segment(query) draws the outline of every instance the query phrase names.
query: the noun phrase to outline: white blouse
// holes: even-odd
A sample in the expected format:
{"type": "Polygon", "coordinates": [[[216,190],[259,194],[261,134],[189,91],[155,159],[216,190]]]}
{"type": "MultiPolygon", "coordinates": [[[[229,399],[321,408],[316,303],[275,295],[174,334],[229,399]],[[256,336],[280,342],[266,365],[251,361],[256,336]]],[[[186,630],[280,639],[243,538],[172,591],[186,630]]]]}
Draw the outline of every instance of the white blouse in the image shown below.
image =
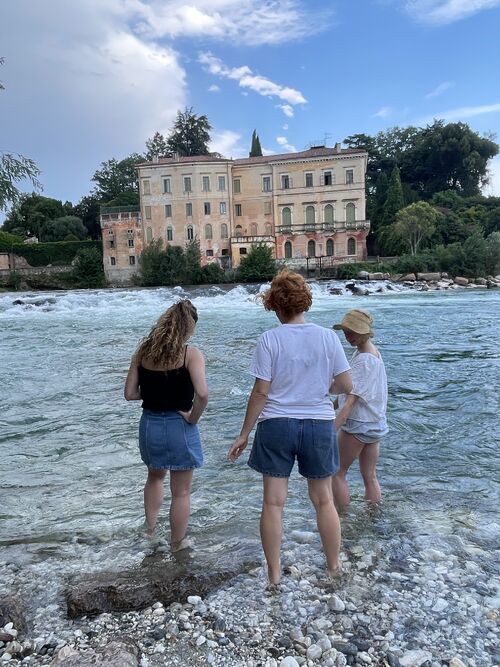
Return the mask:
{"type": "MultiPolygon", "coordinates": [[[[382,358],[369,353],[360,353],[356,350],[350,362],[353,385],[352,393],[358,397],[348,418],[363,422],[386,422],[387,397],[388,393],[386,372],[382,358]]],[[[346,396],[342,394],[338,398],[340,409],[344,405],[346,396]]]]}

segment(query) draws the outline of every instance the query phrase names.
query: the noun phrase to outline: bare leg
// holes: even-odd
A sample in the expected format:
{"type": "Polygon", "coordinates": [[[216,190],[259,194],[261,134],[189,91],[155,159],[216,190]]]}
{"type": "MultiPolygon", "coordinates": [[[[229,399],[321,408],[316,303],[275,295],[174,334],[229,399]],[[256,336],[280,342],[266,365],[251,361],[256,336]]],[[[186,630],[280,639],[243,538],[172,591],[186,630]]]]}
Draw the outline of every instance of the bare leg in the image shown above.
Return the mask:
{"type": "Polygon", "coordinates": [[[260,524],[260,529],[262,544],[268,567],[268,575],[270,584],[279,584],[281,577],[280,556],[282,533],[282,523],[283,511],[287,495],[288,487],[288,478],[265,476],[263,478],[263,503],[260,524]]]}
{"type": "Polygon", "coordinates": [[[376,472],[376,467],[379,456],[379,443],[376,442],[365,445],[359,457],[360,470],[365,486],[365,499],[375,503],[380,502],[381,498],[381,491],[376,472]]]}
{"type": "Polygon", "coordinates": [[[191,487],[193,474],[193,470],[180,470],[178,471],[171,471],[170,476],[171,501],[169,519],[170,517],[171,538],[171,542],[173,546],[178,544],[182,541],[186,534],[190,513],[190,503],[191,487]]]}
{"type": "Polygon", "coordinates": [[[340,430],[338,434],[340,461],[340,466],[338,471],[332,479],[332,485],[334,498],[338,507],[344,507],[350,504],[350,498],[349,489],[346,477],[348,471],[351,465],[358,457],[363,449],[364,445],[352,435],[340,430]]]}
{"type": "Polygon", "coordinates": [[[166,470],[162,470],[148,469],[148,475],[144,490],[144,502],[146,522],[148,535],[153,535],[155,530],[159,513],[163,499],[164,487],[164,479],[166,475],[166,470]]]}
{"type": "Polygon", "coordinates": [[[338,570],[341,535],[341,530],[339,518],[334,503],[333,499],[331,477],[320,479],[308,479],[309,496],[315,508],[317,517],[317,524],[326,558],[328,571],[332,573],[338,570]]]}

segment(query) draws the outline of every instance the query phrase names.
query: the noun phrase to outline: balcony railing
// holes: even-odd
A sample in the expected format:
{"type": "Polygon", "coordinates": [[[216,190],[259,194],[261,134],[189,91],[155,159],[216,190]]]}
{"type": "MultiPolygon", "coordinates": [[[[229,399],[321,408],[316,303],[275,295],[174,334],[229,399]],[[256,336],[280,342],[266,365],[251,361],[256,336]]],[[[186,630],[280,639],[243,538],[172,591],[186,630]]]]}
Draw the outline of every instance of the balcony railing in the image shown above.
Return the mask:
{"type": "Polygon", "coordinates": [[[267,242],[271,243],[275,243],[275,236],[271,235],[255,236],[243,236],[232,236],[230,239],[231,243],[263,243],[267,242]]]}
{"type": "Polygon", "coordinates": [[[101,206],[100,211],[101,215],[104,214],[118,213],[133,212],[140,212],[140,205],[134,206],[133,204],[129,206],[125,206],[109,207],[101,206]]]}
{"type": "Polygon", "coordinates": [[[324,232],[328,232],[333,233],[341,231],[369,230],[370,226],[370,220],[357,220],[352,222],[338,221],[330,222],[326,223],[324,222],[313,224],[278,225],[276,228],[276,234],[288,234],[292,235],[297,234],[324,232]]]}

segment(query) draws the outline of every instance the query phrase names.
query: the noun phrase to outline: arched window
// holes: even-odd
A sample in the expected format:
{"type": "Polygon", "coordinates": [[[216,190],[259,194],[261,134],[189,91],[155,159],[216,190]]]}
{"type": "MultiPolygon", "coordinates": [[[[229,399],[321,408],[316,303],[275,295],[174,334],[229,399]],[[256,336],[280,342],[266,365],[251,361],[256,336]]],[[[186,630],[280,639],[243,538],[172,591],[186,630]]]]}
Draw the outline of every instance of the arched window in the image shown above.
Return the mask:
{"type": "Polygon", "coordinates": [[[353,238],[349,238],[347,244],[347,254],[350,255],[356,255],[356,240],[353,238]]]}
{"type": "Polygon", "coordinates": [[[152,241],[153,236],[152,233],[152,229],[151,227],[147,227],[146,232],[146,239],[148,243],[152,241]]]}
{"type": "Polygon", "coordinates": [[[212,225],[210,224],[206,224],[205,227],[205,239],[212,239],[212,225]]]}
{"type": "Polygon", "coordinates": [[[286,241],[284,245],[284,255],[286,259],[288,259],[292,258],[292,244],[290,241],[286,241]]]}
{"type": "Polygon", "coordinates": [[[250,228],[250,232],[251,236],[256,236],[258,235],[258,231],[257,224],[255,223],[251,223],[250,228]]]}
{"type": "Polygon", "coordinates": [[[167,229],[167,241],[172,241],[173,239],[173,230],[172,226],[168,226],[167,229]]]}
{"type": "Polygon", "coordinates": [[[221,239],[227,239],[228,237],[228,228],[226,223],[222,223],[221,226],[221,239]]]}
{"type": "Polygon", "coordinates": [[[236,237],[241,237],[243,234],[243,230],[241,225],[237,225],[235,229],[235,233],[236,237]]]}
{"type": "Polygon", "coordinates": [[[194,236],[193,226],[189,225],[187,228],[186,233],[188,241],[189,240],[193,240],[194,236]]]}
{"type": "Polygon", "coordinates": [[[355,221],[356,217],[356,213],[355,204],[351,202],[346,205],[346,223],[352,223],[355,221]]]}
{"type": "Polygon", "coordinates": [[[265,235],[270,236],[272,235],[272,227],[271,223],[267,222],[265,224],[265,235]]]}
{"type": "Polygon", "coordinates": [[[328,224],[332,224],[334,220],[334,210],[332,205],[331,204],[327,204],[324,209],[324,222],[328,224]]]}
{"type": "Polygon", "coordinates": [[[309,240],[307,247],[307,256],[310,257],[315,257],[316,251],[316,245],[314,240],[309,240]]]}
{"type": "Polygon", "coordinates": [[[315,222],[315,207],[310,205],[306,207],[305,216],[306,225],[310,225],[314,226],[315,222]]]}
{"type": "Polygon", "coordinates": [[[285,227],[290,227],[292,223],[291,215],[291,211],[290,207],[284,207],[282,210],[282,225],[285,227]]]}
{"type": "Polygon", "coordinates": [[[333,256],[334,254],[334,243],[332,239],[327,239],[326,244],[326,252],[327,256],[333,256]]]}

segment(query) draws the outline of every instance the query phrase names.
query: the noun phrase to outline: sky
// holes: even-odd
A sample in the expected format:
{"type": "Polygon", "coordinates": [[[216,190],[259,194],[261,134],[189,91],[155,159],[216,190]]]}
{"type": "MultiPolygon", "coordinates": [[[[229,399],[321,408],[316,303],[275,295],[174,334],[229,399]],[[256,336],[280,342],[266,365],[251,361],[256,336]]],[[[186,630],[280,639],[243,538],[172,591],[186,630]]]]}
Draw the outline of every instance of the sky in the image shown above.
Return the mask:
{"type": "MultiPolygon", "coordinates": [[[[0,0],[0,56],[5,58],[0,74],[5,90],[0,92],[0,152],[17,152],[35,159],[40,168],[44,195],[75,203],[93,189],[92,176],[102,161],[144,151],[146,139],[158,131],[168,134],[178,110],[191,106],[196,114],[206,114],[213,128],[211,149],[233,158],[248,156],[253,128],[258,132],[264,154],[302,150],[317,142],[331,145],[354,133],[372,134],[396,125],[425,125],[435,118],[466,122],[480,134],[493,133],[500,142],[500,0],[222,0],[0,0]]],[[[500,196],[500,156],[491,161],[491,182],[484,192],[500,196]]]]}

